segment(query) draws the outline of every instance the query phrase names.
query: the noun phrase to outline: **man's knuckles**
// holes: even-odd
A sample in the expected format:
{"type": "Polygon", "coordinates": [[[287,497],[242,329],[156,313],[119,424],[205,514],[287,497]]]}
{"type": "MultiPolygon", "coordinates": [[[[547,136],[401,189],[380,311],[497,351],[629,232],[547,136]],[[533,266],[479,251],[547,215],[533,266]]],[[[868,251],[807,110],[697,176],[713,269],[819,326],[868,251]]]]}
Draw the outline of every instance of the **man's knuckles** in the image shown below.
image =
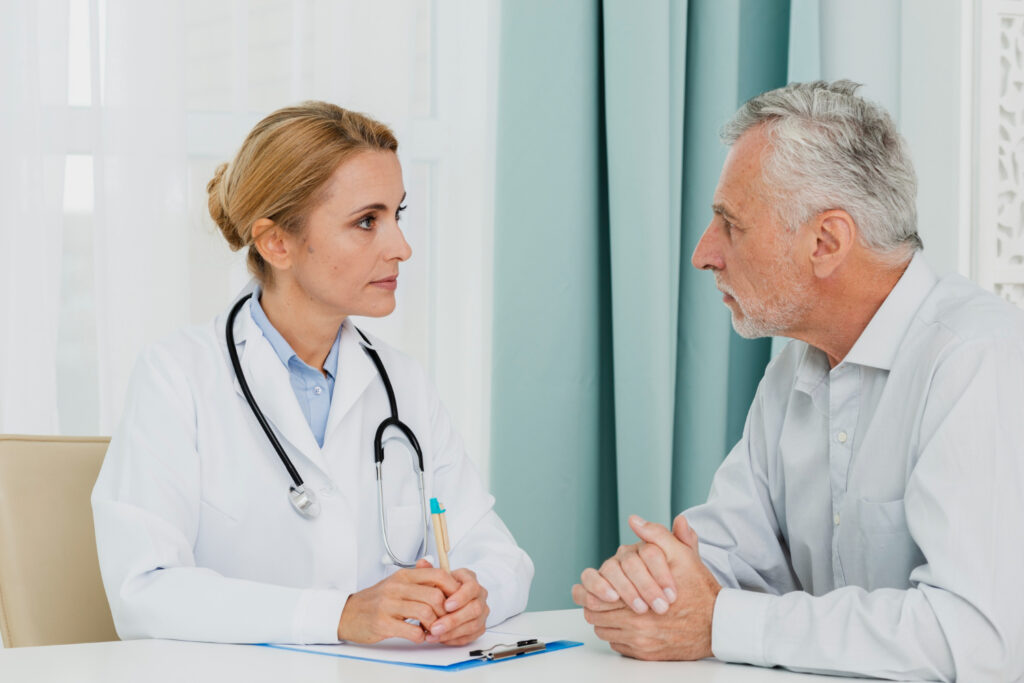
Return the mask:
{"type": "Polygon", "coordinates": [[[656,545],[644,543],[639,549],[638,552],[640,557],[648,566],[652,563],[665,558],[665,554],[663,550],[656,545]]]}

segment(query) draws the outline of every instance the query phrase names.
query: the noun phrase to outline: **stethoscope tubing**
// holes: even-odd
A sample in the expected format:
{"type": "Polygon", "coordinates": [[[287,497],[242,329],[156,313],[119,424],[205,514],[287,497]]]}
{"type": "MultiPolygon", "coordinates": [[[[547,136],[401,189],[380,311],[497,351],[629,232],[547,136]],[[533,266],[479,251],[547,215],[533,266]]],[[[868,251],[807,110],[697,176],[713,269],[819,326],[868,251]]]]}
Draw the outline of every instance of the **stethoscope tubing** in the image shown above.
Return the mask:
{"type": "Polygon", "coordinates": [[[292,480],[296,488],[304,488],[304,482],[278,440],[252,394],[244,375],[235,346],[233,329],[236,316],[244,303],[253,296],[249,293],[239,299],[230,311],[227,321],[226,330],[226,338],[230,359],[237,379],[243,394],[251,410],[267,437],[292,480]]]}
{"type": "MultiPolygon", "coordinates": [[[[422,526],[422,539],[417,556],[425,555],[428,533],[424,479],[424,463],[422,451],[413,431],[399,419],[396,398],[392,385],[379,355],[363,332],[355,328],[364,342],[362,348],[372,360],[384,385],[388,399],[391,415],[380,423],[374,435],[374,456],[377,491],[378,514],[383,542],[388,556],[395,565],[406,568],[414,567],[417,561],[407,562],[398,557],[390,545],[386,517],[384,512],[382,474],[384,434],[388,428],[397,428],[412,446],[418,468],[417,474],[422,526]]],[[[277,438],[257,403],[246,381],[235,346],[233,328],[239,310],[253,295],[249,293],[239,299],[229,312],[226,325],[226,339],[230,360],[241,390],[253,414],[294,483],[290,490],[290,500],[296,511],[305,518],[313,520],[319,513],[319,505],[311,490],[306,490],[302,478],[277,438]]]]}

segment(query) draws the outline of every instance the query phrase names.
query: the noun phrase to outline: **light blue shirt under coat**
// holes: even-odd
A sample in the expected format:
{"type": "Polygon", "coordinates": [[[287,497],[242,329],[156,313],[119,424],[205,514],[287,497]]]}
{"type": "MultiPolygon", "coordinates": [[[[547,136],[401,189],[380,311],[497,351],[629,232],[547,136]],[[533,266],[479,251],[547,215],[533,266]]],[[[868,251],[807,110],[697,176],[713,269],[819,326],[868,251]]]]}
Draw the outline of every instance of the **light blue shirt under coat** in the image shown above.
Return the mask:
{"type": "Polygon", "coordinates": [[[279,358],[288,370],[291,384],[299,405],[319,446],[323,447],[327,422],[337,373],[339,346],[341,331],[341,325],[324,364],[324,374],[301,360],[289,344],[270,322],[259,301],[262,289],[258,288],[253,293],[250,306],[252,319],[268,341],[279,358]]]}

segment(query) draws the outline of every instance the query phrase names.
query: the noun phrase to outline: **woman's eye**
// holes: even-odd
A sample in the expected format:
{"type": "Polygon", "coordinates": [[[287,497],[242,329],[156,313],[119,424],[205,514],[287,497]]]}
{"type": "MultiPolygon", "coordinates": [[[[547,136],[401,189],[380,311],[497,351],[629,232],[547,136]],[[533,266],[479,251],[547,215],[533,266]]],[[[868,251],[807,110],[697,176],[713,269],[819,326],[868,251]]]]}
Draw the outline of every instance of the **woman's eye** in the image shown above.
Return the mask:
{"type": "Polygon", "coordinates": [[[401,220],[402,214],[406,209],[408,207],[405,205],[400,205],[396,211],[396,212],[395,216],[396,220],[401,220]]]}
{"type": "Polygon", "coordinates": [[[372,214],[370,214],[361,219],[356,225],[361,228],[367,230],[373,229],[375,220],[375,216],[372,214]]]}

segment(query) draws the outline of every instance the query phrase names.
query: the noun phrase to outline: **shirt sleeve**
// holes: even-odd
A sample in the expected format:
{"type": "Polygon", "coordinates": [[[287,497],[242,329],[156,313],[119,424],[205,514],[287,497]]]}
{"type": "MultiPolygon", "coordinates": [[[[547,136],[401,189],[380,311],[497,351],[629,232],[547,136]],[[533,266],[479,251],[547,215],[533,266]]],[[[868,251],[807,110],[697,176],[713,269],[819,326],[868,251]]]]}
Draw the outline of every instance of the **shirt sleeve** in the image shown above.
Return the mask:
{"type": "Polygon", "coordinates": [[[824,673],[849,673],[896,679],[1018,680],[1024,673],[1024,626],[1018,589],[1020,567],[1024,565],[1024,496],[1024,449],[1015,433],[1024,403],[1024,349],[1019,340],[969,341],[952,350],[937,367],[920,422],[920,455],[908,481],[904,502],[908,528],[926,560],[909,575],[910,588],[867,591],[851,585],[817,597],[800,591],[779,595],[759,595],[748,591],[722,590],[715,606],[712,649],[720,659],[824,673]]]}
{"type": "Polygon", "coordinates": [[[527,553],[518,546],[513,536],[493,508],[495,500],[485,487],[475,467],[468,457],[462,440],[443,405],[434,395],[431,413],[434,451],[437,455],[437,468],[434,473],[435,495],[442,501],[459,501],[459,509],[449,508],[446,514],[451,550],[449,557],[452,568],[464,567],[476,572],[478,582],[488,591],[487,603],[490,609],[487,626],[493,626],[525,610],[534,570],[533,564],[527,553]]]}
{"type": "Polygon", "coordinates": [[[699,550],[702,560],[723,587],[740,588],[767,593],[781,593],[798,589],[799,583],[794,574],[769,493],[764,410],[765,381],[763,379],[749,411],[742,436],[715,474],[707,502],[683,513],[700,538],[699,550]]]}
{"type": "Polygon", "coordinates": [[[148,349],[135,368],[126,400],[126,412],[109,448],[92,495],[93,511],[100,568],[117,632],[124,639],[147,637],[239,643],[285,642],[296,643],[337,643],[337,625],[348,594],[334,590],[307,590],[226,577],[210,569],[196,566],[193,548],[197,536],[201,503],[194,403],[184,374],[160,348],[148,349]]]}

